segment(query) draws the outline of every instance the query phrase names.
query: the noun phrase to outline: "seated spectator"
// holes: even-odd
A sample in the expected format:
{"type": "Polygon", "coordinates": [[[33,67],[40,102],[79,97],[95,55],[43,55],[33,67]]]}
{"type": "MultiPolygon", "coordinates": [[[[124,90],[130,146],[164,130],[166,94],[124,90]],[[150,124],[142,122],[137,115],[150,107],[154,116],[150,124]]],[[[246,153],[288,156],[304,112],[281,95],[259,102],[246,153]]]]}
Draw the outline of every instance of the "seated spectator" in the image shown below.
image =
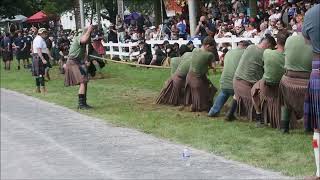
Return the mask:
{"type": "Polygon", "coordinates": [[[250,23],[242,35],[242,37],[249,38],[253,38],[256,34],[257,36],[257,31],[255,27],[254,23],[250,23]]]}
{"type": "Polygon", "coordinates": [[[108,38],[108,42],[118,43],[117,30],[116,30],[114,25],[112,24],[110,24],[109,29],[108,38]]]}
{"type": "Polygon", "coordinates": [[[142,41],[140,42],[139,43],[139,47],[140,51],[139,51],[140,53],[139,55],[138,62],[136,63],[141,64],[150,64],[150,63],[152,59],[152,55],[150,45],[146,44],[146,43],[142,41]]]}
{"type": "Polygon", "coordinates": [[[177,23],[177,27],[179,31],[179,38],[181,38],[185,40],[187,39],[187,31],[186,33],[187,26],[185,20],[182,18],[179,19],[181,20],[177,23]]]}
{"type": "Polygon", "coordinates": [[[158,44],[155,44],[154,49],[155,51],[151,62],[150,65],[156,65],[161,66],[162,63],[167,56],[166,55],[160,48],[158,44]]]}
{"type": "Polygon", "coordinates": [[[242,35],[244,31],[244,27],[242,26],[236,26],[234,29],[234,34],[237,36],[241,36],[242,35]]]}
{"type": "Polygon", "coordinates": [[[151,30],[150,37],[152,40],[156,40],[158,37],[158,33],[155,26],[151,26],[150,29],[151,30]]]}
{"type": "Polygon", "coordinates": [[[276,25],[277,29],[274,34],[274,35],[278,34],[279,30],[280,31],[286,30],[284,23],[280,20],[278,20],[276,25]]]}
{"type": "Polygon", "coordinates": [[[208,22],[205,16],[201,16],[200,19],[199,23],[198,21],[198,26],[196,27],[195,34],[198,35],[200,40],[201,40],[208,36],[214,37],[216,31],[212,24],[208,22]]]}
{"type": "Polygon", "coordinates": [[[297,32],[301,33],[302,31],[303,20],[303,16],[300,14],[298,14],[295,19],[296,19],[297,24],[296,22],[297,28],[297,32]]]}
{"type": "Polygon", "coordinates": [[[190,51],[191,53],[195,47],[194,46],[193,42],[191,41],[190,41],[186,44],[190,51]]]}
{"type": "Polygon", "coordinates": [[[259,31],[258,36],[260,36],[260,38],[261,38],[265,37],[266,34],[270,34],[271,36],[272,32],[266,27],[268,27],[267,23],[264,22],[260,24],[260,33],[259,31]]]}
{"type": "Polygon", "coordinates": [[[132,48],[129,52],[129,60],[132,61],[137,61],[139,58],[140,52],[139,51],[139,47],[132,47],[132,48]]]}
{"type": "Polygon", "coordinates": [[[174,23],[171,27],[171,40],[178,40],[179,36],[179,30],[175,24],[174,23]]]}

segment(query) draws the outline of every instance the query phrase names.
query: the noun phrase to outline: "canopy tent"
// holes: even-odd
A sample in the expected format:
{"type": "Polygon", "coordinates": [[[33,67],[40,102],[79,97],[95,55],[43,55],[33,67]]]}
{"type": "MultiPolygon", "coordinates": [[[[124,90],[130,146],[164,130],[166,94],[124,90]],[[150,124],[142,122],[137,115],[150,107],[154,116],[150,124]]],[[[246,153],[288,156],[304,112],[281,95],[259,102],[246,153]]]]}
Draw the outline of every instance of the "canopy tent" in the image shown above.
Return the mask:
{"type": "Polygon", "coordinates": [[[14,18],[10,19],[12,18],[9,18],[1,19],[0,22],[17,22],[17,23],[21,22],[25,22],[28,18],[22,15],[15,15],[14,18]]]}
{"type": "Polygon", "coordinates": [[[35,14],[29,17],[27,20],[28,23],[36,23],[43,22],[48,20],[48,16],[42,11],[40,11],[35,14]]]}
{"type": "Polygon", "coordinates": [[[130,21],[133,20],[137,20],[140,16],[140,14],[136,12],[134,12],[129,15],[125,16],[124,21],[126,24],[130,24],[130,21]]]}

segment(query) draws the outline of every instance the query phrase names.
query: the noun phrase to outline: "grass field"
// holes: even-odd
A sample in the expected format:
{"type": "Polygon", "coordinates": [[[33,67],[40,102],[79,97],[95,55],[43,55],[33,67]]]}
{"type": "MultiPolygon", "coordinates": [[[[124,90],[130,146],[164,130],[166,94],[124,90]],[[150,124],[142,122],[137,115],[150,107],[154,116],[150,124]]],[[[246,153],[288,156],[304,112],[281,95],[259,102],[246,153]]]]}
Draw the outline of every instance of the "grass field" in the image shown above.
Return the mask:
{"type": "MultiPolygon", "coordinates": [[[[85,114],[103,119],[118,126],[134,128],[147,133],[179,143],[181,143],[226,157],[226,158],[247,163],[255,166],[282,172],[286,175],[301,177],[302,176],[313,175],[315,170],[313,156],[313,150],[311,146],[311,135],[304,134],[302,130],[294,130],[288,135],[283,135],[277,130],[269,128],[256,129],[253,123],[241,121],[229,122],[225,122],[220,118],[208,118],[205,113],[192,113],[180,107],[160,106],[153,103],[161,88],[164,82],[169,76],[169,70],[139,68],[116,64],[109,63],[104,69],[105,79],[89,81],[88,100],[89,104],[95,107],[92,111],[79,111],[85,114]]],[[[59,74],[55,66],[51,71],[51,76],[53,80],[47,83],[48,91],[48,95],[37,94],[33,93],[35,83],[28,70],[17,70],[5,71],[1,67],[1,87],[13,90],[70,108],[76,110],[78,97],[77,96],[77,87],[63,87],[63,76],[59,74]]],[[[211,75],[211,79],[218,88],[219,74],[211,75]]]]}

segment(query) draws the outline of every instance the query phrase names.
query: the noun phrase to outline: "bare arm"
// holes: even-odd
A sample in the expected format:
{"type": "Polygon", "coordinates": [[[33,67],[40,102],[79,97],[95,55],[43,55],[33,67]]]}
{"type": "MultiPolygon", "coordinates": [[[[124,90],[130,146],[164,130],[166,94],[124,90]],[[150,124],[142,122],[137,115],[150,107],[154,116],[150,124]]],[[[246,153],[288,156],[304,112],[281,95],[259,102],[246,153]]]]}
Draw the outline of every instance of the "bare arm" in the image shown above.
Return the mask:
{"type": "Polygon", "coordinates": [[[80,40],[80,44],[86,44],[88,41],[90,37],[90,35],[93,29],[92,25],[90,25],[85,33],[81,36],[80,40]]]}
{"type": "Polygon", "coordinates": [[[199,34],[200,30],[200,27],[202,24],[200,21],[198,25],[196,28],[195,33],[196,35],[199,34]]]}
{"type": "Polygon", "coordinates": [[[41,59],[44,65],[45,64],[47,63],[47,62],[43,56],[42,57],[42,52],[41,48],[37,48],[37,53],[38,55],[41,59]]]}
{"type": "Polygon", "coordinates": [[[49,49],[47,48],[48,55],[50,59],[53,59],[53,56],[52,58],[51,53],[49,49]]]}
{"type": "Polygon", "coordinates": [[[24,43],[24,45],[22,49],[23,51],[25,49],[26,45],[26,43],[24,43]]]}

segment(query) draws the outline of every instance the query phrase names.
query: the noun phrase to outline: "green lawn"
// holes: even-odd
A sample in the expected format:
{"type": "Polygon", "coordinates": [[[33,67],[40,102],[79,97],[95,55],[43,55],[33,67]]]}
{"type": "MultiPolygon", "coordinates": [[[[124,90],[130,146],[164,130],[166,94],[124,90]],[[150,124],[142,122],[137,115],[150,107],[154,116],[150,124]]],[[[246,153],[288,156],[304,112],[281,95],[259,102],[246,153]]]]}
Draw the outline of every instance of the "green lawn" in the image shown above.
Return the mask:
{"type": "MultiPolygon", "coordinates": [[[[221,117],[215,119],[206,117],[206,113],[192,113],[180,107],[161,106],[153,103],[164,82],[169,76],[169,70],[139,68],[116,64],[109,63],[104,69],[105,79],[89,81],[88,100],[89,104],[95,107],[92,111],[81,111],[81,113],[100,118],[119,126],[134,128],[147,133],[176,142],[184,144],[223,156],[229,159],[235,160],[247,163],[255,166],[282,172],[287,175],[300,177],[301,176],[313,175],[315,170],[313,156],[313,150],[311,144],[311,136],[303,133],[303,130],[292,130],[290,135],[283,135],[277,130],[269,128],[258,129],[254,127],[254,123],[244,122],[224,122],[221,117]]],[[[51,71],[51,76],[53,80],[47,83],[48,92],[45,96],[33,93],[34,87],[34,81],[29,71],[25,70],[17,70],[5,71],[1,67],[1,87],[13,90],[67,107],[76,111],[78,97],[77,96],[77,87],[71,87],[67,88],[63,86],[63,76],[59,74],[55,66],[51,71]]],[[[215,85],[218,85],[219,74],[211,75],[215,85]]]]}

